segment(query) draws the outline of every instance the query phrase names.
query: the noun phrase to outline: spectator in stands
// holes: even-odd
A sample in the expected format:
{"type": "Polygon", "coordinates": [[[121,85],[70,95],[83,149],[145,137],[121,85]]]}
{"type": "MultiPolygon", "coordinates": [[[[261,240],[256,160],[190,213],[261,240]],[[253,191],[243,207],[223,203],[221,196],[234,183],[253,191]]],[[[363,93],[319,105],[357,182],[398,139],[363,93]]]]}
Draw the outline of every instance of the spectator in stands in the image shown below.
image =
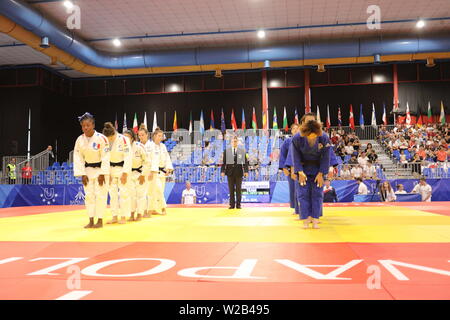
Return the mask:
{"type": "Polygon", "coordinates": [[[348,143],[345,147],[345,151],[347,155],[352,155],[355,151],[353,145],[353,143],[352,142],[348,142],[348,143]]]}
{"type": "Polygon", "coordinates": [[[380,189],[380,196],[382,201],[385,202],[394,202],[396,199],[397,198],[389,182],[390,181],[385,181],[381,184],[380,189]]]}
{"type": "Polygon", "coordinates": [[[367,186],[363,183],[363,179],[361,178],[357,178],[356,181],[358,185],[358,195],[366,195],[368,194],[368,190],[367,186]]]}
{"type": "Polygon", "coordinates": [[[8,177],[8,184],[16,184],[16,159],[14,158],[12,158],[10,162],[6,167],[6,174],[8,177]]]}
{"type": "Polygon", "coordinates": [[[191,188],[191,184],[190,181],[186,181],[186,188],[182,193],[182,204],[196,204],[196,193],[195,189],[191,188]]]}
{"type": "Polygon", "coordinates": [[[419,181],[419,184],[416,185],[412,191],[412,193],[417,193],[421,194],[422,200],[424,202],[431,202],[432,191],[432,187],[428,184],[427,183],[425,178],[421,178],[419,181]]]}
{"type": "Polygon", "coordinates": [[[351,172],[353,179],[363,178],[363,171],[361,165],[354,165],[351,170],[351,172]]]}
{"type": "Polygon", "coordinates": [[[369,160],[365,166],[363,168],[363,176],[367,179],[377,179],[377,173],[376,168],[377,167],[373,166],[372,161],[369,160]]]}
{"type": "Polygon", "coordinates": [[[367,163],[369,159],[367,158],[369,157],[367,157],[365,152],[362,152],[358,158],[357,160],[358,164],[362,166],[363,168],[367,163]]]}
{"type": "Polygon", "coordinates": [[[372,160],[372,163],[376,163],[378,159],[378,155],[376,154],[375,150],[371,148],[372,149],[368,149],[366,153],[367,157],[371,162],[372,160]]]}
{"type": "Polygon", "coordinates": [[[411,160],[410,158],[411,167],[413,175],[420,175],[421,173],[421,162],[422,162],[421,158],[417,152],[411,160]]]}
{"type": "Polygon", "coordinates": [[[340,178],[344,180],[349,180],[353,178],[351,171],[348,165],[344,165],[342,169],[340,174],[340,178]]]}
{"type": "Polygon", "coordinates": [[[25,165],[22,169],[22,178],[23,184],[31,184],[32,174],[32,167],[31,167],[29,162],[27,161],[25,165]]]}
{"type": "Polygon", "coordinates": [[[436,157],[438,162],[443,162],[447,161],[447,148],[443,148],[445,147],[443,146],[442,145],[436,153],[436,157]]]}
{"type": "Polygon", "coordinates": [[[352,155],[349,161],[348,162],[349,165],[357,165],[358,163],[357,157],[356,155],[352,155]]]}
{"type": "Polygon", "coordinates": [[[323,187],[324,197],[323,202],[331,203],[338,202],[338,198],[335,190],[331,185],[331,181],[328,179],[327,178],[324,182],[324,189],[323,187]]]}
{"type": "Polygon", "coordinates": [[[404,188],[403,184],[398,184],[397,187],[397,191],[394,193],[399,194],[404,194],[408,193],[404,190],[404,188]]]}

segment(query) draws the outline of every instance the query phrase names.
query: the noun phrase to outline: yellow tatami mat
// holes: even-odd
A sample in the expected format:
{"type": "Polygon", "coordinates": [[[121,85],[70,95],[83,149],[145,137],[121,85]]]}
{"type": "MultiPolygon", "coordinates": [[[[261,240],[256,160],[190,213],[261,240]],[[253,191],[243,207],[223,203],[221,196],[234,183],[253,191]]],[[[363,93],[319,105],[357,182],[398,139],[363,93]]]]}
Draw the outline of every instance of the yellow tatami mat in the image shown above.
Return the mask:
{"type": "MultiPolygon", "coordinates": [[[[302,223],[287,207],[249,207],[238,210],[214,207],[196,208],[168,208],[168,216],[157,216],[138,222],[134,222],[123,225],[106,225],[101,229],[83,229],[88,219],[84,210],[47,213],[32,215],[0,218],[0,241],[79,241],[102,242],[271,242],[432,242],[450,242],[450,216],[435,214],[404,207],[393,206],[369,207],[325,207],[320,230],[302,229],[302,223]]],[[[110,220],[109,210],[104,220],[110,220]]]]}

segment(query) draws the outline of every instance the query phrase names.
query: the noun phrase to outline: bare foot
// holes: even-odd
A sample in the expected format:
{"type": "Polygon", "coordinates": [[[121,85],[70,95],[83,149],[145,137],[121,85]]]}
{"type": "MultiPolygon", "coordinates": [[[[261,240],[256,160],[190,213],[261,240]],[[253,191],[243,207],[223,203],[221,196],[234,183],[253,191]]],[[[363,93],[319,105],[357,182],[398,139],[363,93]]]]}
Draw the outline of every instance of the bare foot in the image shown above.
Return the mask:
{"type": "Polygon", "coordinates": [[[122,224],[126,224],[126,217],[121,217],[121,220],[117,223],[122,224]]]}
{"type": "Polygon", "coordinates": [[[113,216],[112,220],[108,221],[107,224],[114,224],[118,223],[118,219],[117,216],[113,216]]]}
{"type": "Polygon", "coordinates": [[[162,211],[161,215],[166,215],[167,214],[166,209],[162,209],[162,211]]]}

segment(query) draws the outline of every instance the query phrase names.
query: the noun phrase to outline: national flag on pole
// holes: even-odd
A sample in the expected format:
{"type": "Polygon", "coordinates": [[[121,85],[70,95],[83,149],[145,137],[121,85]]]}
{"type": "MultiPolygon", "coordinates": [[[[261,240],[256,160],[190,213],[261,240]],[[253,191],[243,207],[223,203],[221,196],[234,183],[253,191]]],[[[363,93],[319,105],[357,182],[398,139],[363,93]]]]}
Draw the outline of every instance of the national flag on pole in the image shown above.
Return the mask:
{"type": "Polygon", "coordinates": [[[326,127],[329,129],[331,126],[331,120],[330,116],[329,105],[327,105],[327,112],[326,127]]]}
{"type": "Polygon", "coordinates": [[[299,120],[297,108],[295,108],[295,112],[294,121],[295,124],[299,124],[299,120]]]}
{"type": "Polygon", "coordinates": [[[317,120],[320,124],[321,122],[321,118],[320,114],[319,105],[317,105],[317,120]]]}
{"type": "Polygon", "coordinates": [[[411,124],[411,119],[409,105],[407,101],[406,112],[406,124],[409,125],[411,124]]]}
{"type": "Polygon", "coordinates": [[[363,110],[363,106],[361,103],[360,105],[360,125],[361,129],[365,130],[364,129],[365,127],[364,120],[363,110]]]}
{"type": "Polygon", "coordinates": [[[201,110],[200,119],[199,130],[201,135],[202,134],[203,136],[205,129],[204,125],[203,110],[201,110]]]}
{"type": "Polygon", "coordinates": [[[387,125],[387,117],[385,104],[383,102],[383,113],[382,120],[384,125],[387,125]]]}
{"type": "Polygon", "coordinates": [[[427,122],[430,123],[432,122],[432,112],[431,108],[430,101],[428,102],[427,117],[427,122]]]}
{"type": "Polygon", "coordinates": [[[446,123],[445,111],[444,108],[443,101],[441,101],[441,105],[440,118],[440,123],[443,125],[447,124],[446,123]]]}
{"type": "Polygon", "coordinates": [[[152,130],[154,132],[158,126],[157,123],[157,119],[156,110],[154,113],[153,125],[152,130]]]}
{"type": "Polygon", "coordinates": [[[189,133],[190,135],[193,131],[193,124],[192,115],[192,111],[190,111],[190,115],[189,128],[189,133]]]}
{"type": "Polygon", "coordinates": [[[246,129],[246,125],[245,118],[244,108],[242,108],[242,112],[241,125],[241,129],[246,129]]]}
{"type": "Polygon", "coordinates": [[[288,132],[289,129],[288,122],[287,118],[286,107],[284,107],[283,118],[283,127],[286,133],[287,132],[288,132]]]}
{"type": "Polygon", "coordinates": [[[133,123],[133,132],[138,133],[138,128],[139,130],[138,125],[137,115],[135,112],[133,123]]]}
{"type": "Polygon", "coordinates": [[[422,127],[423,123],[422,116],[420,112],[419,113],[417,124],[419,128],[422,127]]]}
{"type": "Polygon", "coordinates": [[[173,131],[176,131],[178,129],[177,122],[177,115],[175,110],[174,116],[173,127],[173,131]]]}
{"type": "Polygon", "coordinates": [[[255,109],[253,106],[252,124],[252,128],[255,130],[257,130],[258,129],[256,116],[255,109]]]}
{"type": "Polygon", "coordinates": [[[338,107],[338,126],[341,127],[342,125],[341,112],[340,107],[338,107]]]}
{"type": "Polygon", "coordinates": [[[373,128],[377,128],[376,116],[375,111],[375,107],[373,102],[372,105],[372,115],[371,124],[373,128]]]}
{"type": "Polygon", "coordinates": [[[115,115],[115,130],[118,131],[118,125],[117,112],[115,115]]]}
{"type": "Polygon", "coordinates": [[[223,109],[222,107],[221,112],[221,131],[224,132],[226,131],[225,119],[223,109]]]}
{"type": "Polygon", "coordinates": [[[352,104],[350,104],[350,110],[349,121],[349,125],[351,129],[355,130],[355,126],[354,117],[353,111],[352,104]]]}
{"type": "Polygon", "coordinates": [[[232,129],[235,130],[237,130],[237,125],[235,116],[234,111],[234,109],[232,109],[231,120],[232,129]]]}
{"type": "Polygon", "coordinates": [[[276,107],[274,107],[273,123],[273,129],[278,129],[278,124],[277,120],[276,107]]]}
{"type": "Polygon", "coordinates": [[[144,116],[143,124],[145,125],[145,128],[148,128],[147,120],[147,116],[145,111],[144,116]]]}
{"type": "Polygon", "coordinates": [[[124,113],[124,120],[123,125],[122,132],[123,134],[126,130],[127,132],[127,126],[126,113],[124,113]]]}
{"type": "Polygon", "coordinates": [[[214,114],[212,109],[211,108],[211,113],[210,118],[211,116],[210,121],[210,130],[214,129],[215,127],[214,118],[214,114]]]}

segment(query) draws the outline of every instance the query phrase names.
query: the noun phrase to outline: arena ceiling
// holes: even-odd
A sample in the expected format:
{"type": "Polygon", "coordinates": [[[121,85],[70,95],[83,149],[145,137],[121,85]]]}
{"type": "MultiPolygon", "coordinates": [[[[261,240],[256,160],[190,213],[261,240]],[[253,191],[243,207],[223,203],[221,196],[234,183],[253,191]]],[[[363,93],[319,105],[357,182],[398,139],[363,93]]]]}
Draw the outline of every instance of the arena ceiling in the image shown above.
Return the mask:
{"type": "MultiPolygon", "coordinates": [[[[71,1],[81,8],[81,29],[74,31],[77,35],[85,40],[98,50],[110,52],[129,52],[143,50],[157,50],[200,47],[218,47],[232,45],[244,45],[286,43],[314,40],[329,40],[381,36],[431,34],[447,33],[450,29],[450,0],[412,1],[408,0],[255,0],[75,0],[71,1]],[[366,10],[372,4],[379,5],[381,16],[381,29],[369,30],[365,23],[370,15],[366,10]],[[416,19],[426,19],[426,26],[421,29],[416,28],[416,19]],[[265,29],[266,35],[263,39],[257,38],[257,30],[265,29]],[[115,38],[121,39],[121,47],[115,47],[111,41],[115,38]]],[[[14,39],[4,34],[0,34],[0,65],[51,64],[47,56],[19,43],[14,39]]],[[[27,2],[59,25],[64,26],[68,17],[63,0],[28,0],[27,2]]],[[[51,66],[69,77],[83,77],[87,74],[65,68],[62,64],[51,66]]]]}

